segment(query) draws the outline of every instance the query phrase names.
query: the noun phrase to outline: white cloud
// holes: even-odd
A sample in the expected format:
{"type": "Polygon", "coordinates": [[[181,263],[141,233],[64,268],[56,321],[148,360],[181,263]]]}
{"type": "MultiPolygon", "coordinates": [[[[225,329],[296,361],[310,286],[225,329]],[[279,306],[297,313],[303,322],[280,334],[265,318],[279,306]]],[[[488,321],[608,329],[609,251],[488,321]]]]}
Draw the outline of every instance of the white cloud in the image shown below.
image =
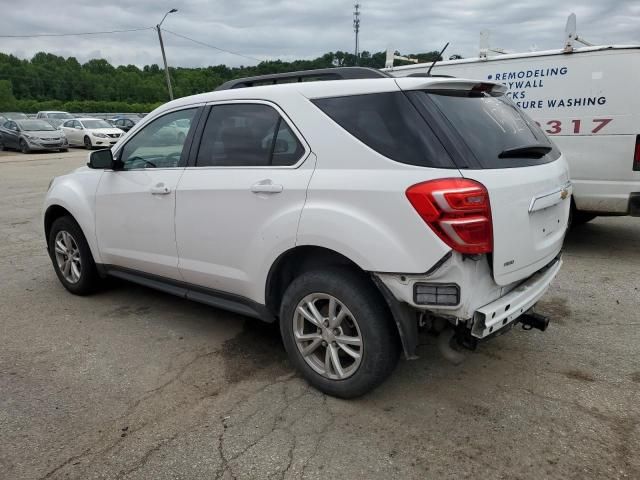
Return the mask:
{"type": "MultiPolygon", "coordinates": [[[[280,0],[192,1],[119,0],[88,5],[83,0],[67,0],[63,3],[21,0],[20,8],[1,6],[0,33],[6,35],[25,35],[37,33],[65,33],[151,27],[173,6],[180,11],[168,17],[163,27],[204,42],[261,59],[283,59],[314,58],[328,51],[353,50],[352,3],[341,0],[280,0]]],[[[640,43],[640,4],[636,1],[611,0],[599,3],[582,1],[560,3],[556,0],[540,0],[536,2],[497,0],[441,0],[437,2],[410,0],[362,0],[361,50],[380,51],[390,46],[407,54],[439,49],[447,41],[451,42],[448,54],[459,53],[466,57],[477,55],[480,30],[491,30],[492,46],[515,51],[528,51],[533,44],[539,49],[559,48],[562,44],[565,20],[571,10],[578,14],[578,32],[594,43],[640,43]]],[[[156,33],[151,29],[147,31],[84,37],[0,39],[0,51],[27,58],[39,51],[77,57],[82,63],[98,53],[113,64],[143,64],[162,63],[156,33]]],[[[166,34],[165,41],[169,63],[174,66],[238,65],[256,63],[244,58],[224,53],[166,34]]]]}

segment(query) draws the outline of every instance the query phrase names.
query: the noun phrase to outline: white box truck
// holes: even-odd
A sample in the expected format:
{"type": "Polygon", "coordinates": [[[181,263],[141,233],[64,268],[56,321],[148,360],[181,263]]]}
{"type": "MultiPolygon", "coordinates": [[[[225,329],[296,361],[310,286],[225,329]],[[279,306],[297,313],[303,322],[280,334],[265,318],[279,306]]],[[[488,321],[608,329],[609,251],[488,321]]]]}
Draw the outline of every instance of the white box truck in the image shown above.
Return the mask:
{"type": "MultiPolygon", "coordinates": [[[[438,62],[433,67],[430,75],[443,75],[501,82],[509,88],[509,95],[516,104],[533,118],[556,143],[569,162],[574,190],[573,205],[573,223],[585,222],[599,215],[629,215],[640,216],[640,96],[637,91],[640,84],[640,46],[593,46],[574,48],[569,42],[564,49],[528,53],[510,54],[438,62]]],[[[385,69],[393,76],[424,76],[432,64],[416,64],[385,69]]]]}

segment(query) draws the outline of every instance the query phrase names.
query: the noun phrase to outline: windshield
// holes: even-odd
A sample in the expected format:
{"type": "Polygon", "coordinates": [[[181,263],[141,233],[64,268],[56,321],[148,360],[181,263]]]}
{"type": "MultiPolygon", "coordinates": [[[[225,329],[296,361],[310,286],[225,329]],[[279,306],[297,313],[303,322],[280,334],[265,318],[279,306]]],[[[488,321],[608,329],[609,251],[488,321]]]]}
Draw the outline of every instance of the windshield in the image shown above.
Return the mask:
{"type": "Polygon", "coordinates": [[[24,120],[16,122],[20,127],[24,131],[54,131],[56,130],[53,126],[46,122],[41,120],[24,120]]]}
{"type": "Polygon", "coordinates": [[[71,119],[75,118],[70,114],[65,112],[53,112],[55,113],[50,113],[48,114],[48,118],[59,119],[71,119]]]}
{"type": "Polygon", "coordinates": [[[420,95],[426,96],[433,101],[459,135],[461,141],[465,143],[473,153],[482,168],[504,168],[529,166],[552,162],[560,156],[559,152],[534,121],[525,114],[505,95],[493,95],[487,92],[443,90],[443,91],[420,92],[420,95]],[[521,147],[538,147],[538,151],[550,146],[549,153],[532,155],[530,150],[521,147]]]}
{"type": "Polygon", "coordinates": [[[107,122],[103,120],[99,120],[97,119],[95,120],[82,120],[82,123],[86,129],[94,129],[109,128],[113,128],[113,126],[107,122]]]}

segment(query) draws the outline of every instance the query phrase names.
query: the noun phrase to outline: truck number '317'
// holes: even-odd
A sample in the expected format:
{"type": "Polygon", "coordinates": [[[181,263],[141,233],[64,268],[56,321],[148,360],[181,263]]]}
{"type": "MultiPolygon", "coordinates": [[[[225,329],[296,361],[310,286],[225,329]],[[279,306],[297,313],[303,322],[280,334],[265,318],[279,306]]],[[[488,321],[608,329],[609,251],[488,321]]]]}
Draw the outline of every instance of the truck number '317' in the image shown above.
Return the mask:
{"type": "Polygon", "coordinates": [[[595,118],[597,119],[587,120],[576,119],[570,120],[547,120],[543,126],[540,122],[536,122],[548,135],[557,135],[562,134],[566,135],[577,134],[595,134],[599,132],[614,119],[608,118],[595,118]]]}

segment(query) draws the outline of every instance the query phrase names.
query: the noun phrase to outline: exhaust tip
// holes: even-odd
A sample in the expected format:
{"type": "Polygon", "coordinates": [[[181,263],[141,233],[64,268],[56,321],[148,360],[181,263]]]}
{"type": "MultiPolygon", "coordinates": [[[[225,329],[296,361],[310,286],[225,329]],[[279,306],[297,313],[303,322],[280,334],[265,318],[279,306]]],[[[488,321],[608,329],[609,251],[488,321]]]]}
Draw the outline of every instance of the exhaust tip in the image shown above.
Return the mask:
{"type": "Polygon", "coordinates": [[[530,311],[521,316],[519,320],[522,324],[522,328],[525,330],[530,330],[535,328],[541,331],[545,331],[548,328],[550,320],[549,317],[530,311]]]}

